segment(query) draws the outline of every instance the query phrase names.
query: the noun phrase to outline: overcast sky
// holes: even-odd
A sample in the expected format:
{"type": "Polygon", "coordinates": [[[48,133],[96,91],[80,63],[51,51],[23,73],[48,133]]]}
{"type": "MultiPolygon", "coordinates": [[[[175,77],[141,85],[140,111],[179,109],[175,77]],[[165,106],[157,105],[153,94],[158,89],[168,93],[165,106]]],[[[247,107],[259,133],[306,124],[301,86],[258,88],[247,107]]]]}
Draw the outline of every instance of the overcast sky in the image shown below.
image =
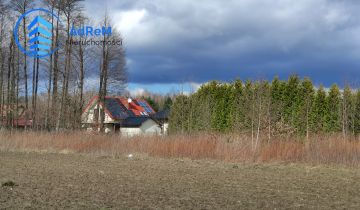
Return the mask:
{"type": "Polygon", "coordinates": [[[276,74],[285,79],[290,73],[311,77],[315,84],[322,84],[328,86],[335,82],[341,85],[346,82],[356,85],[360,84],[360,1],[352,0],[196,0],[86,0],[86,12],[95,18],[100,18],[107,7],[113,22],[122,33],[127,54],[130,88],[148,88],[152,90],[167,91],[179,84],[189,82],[196,85],[211,80],[231,81],[237,78],[246,79],[272,79],[276,74]]]}

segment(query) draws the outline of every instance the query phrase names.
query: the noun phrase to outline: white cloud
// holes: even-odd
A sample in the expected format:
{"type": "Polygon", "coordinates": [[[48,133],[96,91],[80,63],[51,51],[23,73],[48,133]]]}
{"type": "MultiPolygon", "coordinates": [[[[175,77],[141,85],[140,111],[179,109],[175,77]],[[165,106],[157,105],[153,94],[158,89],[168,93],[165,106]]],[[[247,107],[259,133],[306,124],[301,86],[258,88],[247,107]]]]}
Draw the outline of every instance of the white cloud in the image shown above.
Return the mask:
{"type": "Polygon", "coordinates": [[[146,94],[146,90],[143,88],[138,88],[134,89],[128,89],[129,92],[132,97],[136,97],[144,95],[145,92],[146,94]]]}
{"type": "Polygon", "coordinates": [[[190,84],[192,90],[195,92],[201,87],[202,83],[198,83],[192,82],[190,84]]]}
{"type": "Polygon", "coordinates": [[[332,8],[328,10],[324,17],[326,23],[331,30],[333,30],[337,28],[337,27],[346,26],[346,25],[350,19],[350,15],[347,12],[345,8],[341,8],[332,8]]]}
{"type": "Polygon", "coordinates": [[[113,19],[116,20],[115,25],[124,35],[128,35],[131,34],[132,30],[140,26],[142,20],[145,16],[146,14],[146,10],[144,9],[139,9],[137,10],[123,11],[116,13],[113,15],[113,19]]]}

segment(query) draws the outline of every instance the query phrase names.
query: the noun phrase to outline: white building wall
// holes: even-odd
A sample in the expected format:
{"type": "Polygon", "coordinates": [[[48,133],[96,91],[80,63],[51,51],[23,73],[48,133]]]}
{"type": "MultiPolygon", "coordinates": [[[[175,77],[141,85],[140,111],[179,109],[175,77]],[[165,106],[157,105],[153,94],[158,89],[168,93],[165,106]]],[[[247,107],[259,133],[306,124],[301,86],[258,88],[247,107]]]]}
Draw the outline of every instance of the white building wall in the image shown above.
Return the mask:
{"type": "Polygon", "coordinates": [[[131,137],[141,135],[143,134],[143,131],[139,128],[120,128],[120,133],[122,137],[131,137]]]}
{"type": "Polygon", "coordinates": [[[167,135],[168,134],[168,130],[169,124],[168,123],[164,123],[163,126],[163,134],[167,135]]]}
{"type": "MultiPolygon", "coordinates": [[[[89,114],[84,117],[86,118],[82,121],[85,123],[93,123],[94,115],[94,110],[89,110],[89,114]]],[[[84,114],[86,114],[85,112],[84,114]]]]}
{"type": "Polygon", "coordinates": [[[161,129],[159,125],[154,121],[150,119],[148,119],[138,128],[120,128],[120,130],[121,136],[125,137],[142,136],[161,135],[161,129]]]}
{"type": "MultiPolygon", "coordinates": [[[[94,109],[97,109],[98,107],[98,105],[95,106],[91,109],[89,110],[88,114],[84,113],[85,116],[84,117],[83,122],[86,123],[93,123],[94,121],[95,116],[94,115],[94,109]]],[[[105,116],[104,123],[110,123],[114,122],[114,121],[105,111],[105,116]]],[[[99,114],[98,119],[100,119],[100,111],[99,114]]],[[[100,104],[100,109],[102,109],[102,107],[100,104]]]]}
{"type": "MultiPolygon", "coordinates": [[[[115,121],[106,113],[105,112],[105,117],[104,122],[106,123],[110,123],[115,121]]],[[[100,118],[99,117],[99,119],[100,119],[100,118]]]]}

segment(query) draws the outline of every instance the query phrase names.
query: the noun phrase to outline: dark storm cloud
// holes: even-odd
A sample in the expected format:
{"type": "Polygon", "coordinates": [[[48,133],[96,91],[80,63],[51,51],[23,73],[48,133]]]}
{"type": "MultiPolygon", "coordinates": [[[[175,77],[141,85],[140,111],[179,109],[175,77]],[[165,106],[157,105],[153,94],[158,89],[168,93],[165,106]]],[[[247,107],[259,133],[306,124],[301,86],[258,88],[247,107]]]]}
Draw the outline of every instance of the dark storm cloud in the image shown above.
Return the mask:
{"type": "Polygon", "coordinates": [[[237,78],[248,79],[271,78],[277,75],[284,78],[291,74],[297,74],[301,76],[310,76],[317,84],[322,83],[329,85],[334,82],[340,83],[347,82],[356,83],[360,75],[360,17],[358,13],[360,6],[360,2],[356,1],[326,0],[304,0],[300,1],[278,0],[271,1],[265,0],[242,0],[224,1],[216,0],[196,1],[192,0],[172,1],[166,0],[136,1],[132,0],[114,1],[105,1],[101,6],[98,1],[86,1],[86,8],[92,16],[100,17],[105,12],[98,8],[106,7],[116,26],[123,34],[127,53],[130,82],[141,83],[172,83],[192,81],[201,83],[213,79],[228,81],[237,78]]]}

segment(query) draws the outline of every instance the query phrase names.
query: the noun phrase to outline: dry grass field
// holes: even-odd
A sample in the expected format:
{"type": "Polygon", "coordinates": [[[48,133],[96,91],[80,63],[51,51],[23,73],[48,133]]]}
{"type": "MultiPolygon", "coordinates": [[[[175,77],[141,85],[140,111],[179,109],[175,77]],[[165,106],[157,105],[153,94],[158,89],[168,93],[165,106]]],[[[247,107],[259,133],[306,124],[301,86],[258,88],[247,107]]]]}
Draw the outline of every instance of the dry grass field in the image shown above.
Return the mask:
{"type": "Polygon", "coordinates": [[[193,136],[180,136],[122,139],[117,136],[98,135],[81,133],[0,133],[0,209],[360,209],[360,142],[355,139],[342,139],[336,136],[314,138],[306,144],[297,140],[273,140],[269,142],[262,138],[255,149],[248,136],[212,135],[208,134],[193,136]],[[133,157],[127,156],[133,153],[133,157]]]}
{"type": "Polygon", "coordinates": [[[309,166],[294,164],[238,164],[215,161],[182,159],[174,158],[157,158],[136,154],[131,158],[124,156],[113,157],[82,154],[63,154],[31,152],[0,152],[0,180],[2,184],[0,188],[0,209],[360,209],[360,170],[339,167],[309,166]]]}
{"type": "Polygon", "coordinates": [[[327,165],[340,165],[354,167],[360,167],[360,140],[356,138],[343,139],[341,135],[321,135],[311,137],[307,143],[302,139],[273,138],[269,141],[266,136],[261,138],[257,142],[247,135],[218,135],[214,134],[182,135],[177,135],[162,137],[157,136],[148,137],[121,138],[117,135],[102,135],[79,132],[61,133],[34,132],[14,133],[6,132],[0,134],[0,151],[25,151],[65,153],[77,153],[112,156],[117,156],[132,153],[136,153],[145,154],[156,157],[172,158],[209,159],[218,160],[227,162],[246,163],[300,163],[316,165],[320,164],[327,165]]]}

